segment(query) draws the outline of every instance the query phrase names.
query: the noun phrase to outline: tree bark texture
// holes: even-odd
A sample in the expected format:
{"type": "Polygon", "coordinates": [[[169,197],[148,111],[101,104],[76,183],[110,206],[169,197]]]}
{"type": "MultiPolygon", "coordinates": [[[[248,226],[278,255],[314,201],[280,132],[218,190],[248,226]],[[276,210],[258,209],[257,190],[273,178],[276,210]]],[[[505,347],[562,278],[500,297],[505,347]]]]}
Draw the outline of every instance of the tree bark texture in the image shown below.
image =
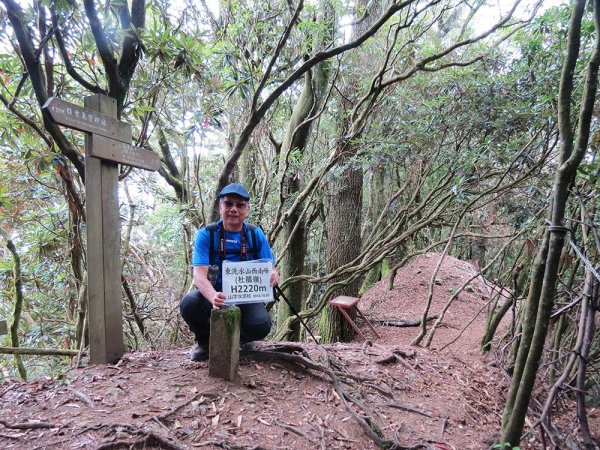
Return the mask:
{"type": "MultiPolygon", "coordinates": [[[[340,138],[336,150],[339,159],[340,175],[328,184],[328,194],[327,233],[328,237],[327,254],[327,267],[328,273],[354,260],[360,254],[362,247],[361,231],[362,227],[362,205],[363,175],[362,168],[353,166],[352,161],[358,150],[357,145],[347,138],[340,138]]],[[[336,308],[327,308],[321,317],[320,330],[323,342],[350,341],[354,336],[354,331],[336,308]]],[[[365,17],[352,28],[354,37],[359,36],[370,27],[385,6],[381,3],[368,2],[360,0],[356,2],[357,9],[363,10],[365,17]]],[[[351,111],[354,106],[351,99],[356,99],[356,93],[360,91],[355,80],[347,79],[340,89],[342,93],[339,99],[341,111],[351,111]]],[[[336,295],[358,296],[362,282],[360,278],[336,291],[336,295]]],[[[351,120],[346,120],[343,113],[338,128],[338,136],[347,136],[356,124],[351,120]]],[[[360,131],[356,131],[352,138],[358,137],[360,131]]],[[[353,317],[356,312],[349,311],[353,317]]],[[[333,283],[340,281],[333,279],[333,283]]]]}
{"type": "MultiPolygon", "coordinates": [[[[368,230],[372,230],[377,223],[378,219],[385,207],[386,202],[386,198],[383,194],[385,191],[385,171],[383,165],[377,165],[372,170],[369,193],[370,199],[369,203],[371,206],[368,213],[369,221],[369,225],[368,230]]],[[[381,280],[383,263],[378,261],[370,270],[367,274],[364,281],[362,290],[366,290],[375,283],[381,280]]],[[[379,227],[385,227],[386,221],[382,220],[379,227]]]]}
{"type": "Polygon", "coordinates": [[[582,326],[579,332],[582,336],[582,340],[579,358],[579,364],[576,379],[576,385],[577,413],[583,441],[586,449],[592,450],[597,448],[591,433],[588,421],[585,398],[587,393],[586,378],[590,352],[595,331],[595,312],[597,308],[599,289],[598,281],[588,269],[586,276],[584,291],[584,298],[581,309],[582,321],[582,326]]]}
{"type": "MultiPolygon", "coordinates": [[[[361,226],[362,197],[363,177],[362,170],[347,167],[343,172],[341,177],[330,184],[329,189],[329,210],[327,218],[327,253],[328,257],[327,270],[331,271],[352,261],[359,254],[361,247],[361,238],[360,234],[361,226]]],[[[326,308],[322,320],[320,330],[323,342],[350,341],[354,336],[354,331],[341,314],[336,308],[326,308]]],[[[336,291],[336,295],[357,296],[362,281],[359,279],[336,291]]]]}

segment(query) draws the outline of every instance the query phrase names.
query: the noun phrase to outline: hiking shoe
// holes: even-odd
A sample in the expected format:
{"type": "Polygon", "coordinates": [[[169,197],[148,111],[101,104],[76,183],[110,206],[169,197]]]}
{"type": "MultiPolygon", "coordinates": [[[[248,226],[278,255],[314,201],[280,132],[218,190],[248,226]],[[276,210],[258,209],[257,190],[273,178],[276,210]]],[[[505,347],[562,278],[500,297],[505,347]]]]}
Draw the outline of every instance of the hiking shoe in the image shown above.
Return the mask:
{"type": "Polygon", "coordinates": [[[251,342],[247,342],[240,344],[240,351],[252,351],[257,349],[257,346],[255,342],[249,341],[251,342]]]}
{"type": "Polygon", "coordinates": [[[209,356],[208,346],[206,345],[197,344],[191,349],[190,354],[190,359],[197,362],[206,360],[210,357],[209,356]]]}

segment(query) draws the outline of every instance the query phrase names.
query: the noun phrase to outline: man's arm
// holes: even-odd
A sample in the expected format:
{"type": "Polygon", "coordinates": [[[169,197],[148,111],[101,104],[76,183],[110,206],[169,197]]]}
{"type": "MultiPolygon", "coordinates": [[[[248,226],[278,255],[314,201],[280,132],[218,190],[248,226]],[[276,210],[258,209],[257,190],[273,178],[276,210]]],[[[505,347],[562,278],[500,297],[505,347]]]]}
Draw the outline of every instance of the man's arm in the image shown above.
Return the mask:
{"type": "Polygon", "coordinates": [[[226,299],[226,297],[224,293],[216,291],[208,279],[208,272],[209,266],[193,266],[193,278],[194,284],[202,295],[203,296],[212,303],[214,309],[218,309],[223,306],[226,299]]]}

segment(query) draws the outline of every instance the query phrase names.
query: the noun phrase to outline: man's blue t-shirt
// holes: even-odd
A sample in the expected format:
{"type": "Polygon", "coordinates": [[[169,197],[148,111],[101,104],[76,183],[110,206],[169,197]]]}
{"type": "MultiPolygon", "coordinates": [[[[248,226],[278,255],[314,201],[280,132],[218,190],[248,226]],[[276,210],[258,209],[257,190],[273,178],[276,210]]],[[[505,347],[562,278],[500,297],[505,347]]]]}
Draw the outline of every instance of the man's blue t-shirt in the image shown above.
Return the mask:
{"type": "MultiPolygon", "coordinates": [[[[249,246],[248,251],[248,259],[253,259],[254,251],[253,249],[258,248],[257,259],[266,259],[276,263],[268,242],[264,233],[258,226],[253,233],[247,229],[246,221],[244,224],[249,246]],[[255,236],[258,242],[251,242],[255,236]]],[[[211,265],[210,256],[210,245],[211,233],[203,226],[197,233],[193,251],[192,266],[207,266],[211,265]]],[[[226,251],[225,260],[232,261],[241,261],[241,232],[232,232],[225,230],[225,247],[226,251]]],[[[221,290],[221,261],[218,249],[219,236],[222,225],[221,220],[216,223],[214,250],[214,259],[211,263],[219,266],[219,273],[216,289],[221,290]]]]}

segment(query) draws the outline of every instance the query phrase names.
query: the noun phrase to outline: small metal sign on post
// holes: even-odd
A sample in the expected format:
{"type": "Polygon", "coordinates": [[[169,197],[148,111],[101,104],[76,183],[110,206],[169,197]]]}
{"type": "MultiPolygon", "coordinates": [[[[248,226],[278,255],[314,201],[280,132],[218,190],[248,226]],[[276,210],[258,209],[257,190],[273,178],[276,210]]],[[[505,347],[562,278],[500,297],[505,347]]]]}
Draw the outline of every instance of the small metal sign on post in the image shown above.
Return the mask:
{"type": "Polygon", "coordinates": [[[118,197],[118,163],[153,171],[159,170],[160,158],[152,152],[129,144],[132,140],[131,125],[117,120],[117,102],[108,96],[97,94],[84,99],[84,108],[56,98],[49,98],[43,108],[56,123],[86,133],[85,144],[85,174],[87,231],[88,301],[90,349],[90,363],[113,363],[121,358],[125,349],[123,337],[120,255],[120,221],[118,197]]]}

